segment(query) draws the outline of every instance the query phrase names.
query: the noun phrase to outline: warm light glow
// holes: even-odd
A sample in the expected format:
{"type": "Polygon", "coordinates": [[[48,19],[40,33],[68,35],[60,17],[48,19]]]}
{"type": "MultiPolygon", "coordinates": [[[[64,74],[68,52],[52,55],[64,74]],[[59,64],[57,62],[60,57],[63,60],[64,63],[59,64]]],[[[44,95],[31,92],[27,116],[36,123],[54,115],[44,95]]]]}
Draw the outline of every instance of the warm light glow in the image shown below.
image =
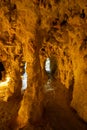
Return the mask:
{"type": "Polygon", "coordinates": [[[27,87],[27,75],[26,70],[27,64],[26,62],[24,67],[25,73],[21,76],[22,78],[22,89],[20,90],[25,90],[27,87]]]}
{"type": "Polygon", "coordinates": [[[0,87],[7,86],[10,80],[10,79],[9,75],[8,78],[7,76],[5,81],[0,81],[0,87]]]}

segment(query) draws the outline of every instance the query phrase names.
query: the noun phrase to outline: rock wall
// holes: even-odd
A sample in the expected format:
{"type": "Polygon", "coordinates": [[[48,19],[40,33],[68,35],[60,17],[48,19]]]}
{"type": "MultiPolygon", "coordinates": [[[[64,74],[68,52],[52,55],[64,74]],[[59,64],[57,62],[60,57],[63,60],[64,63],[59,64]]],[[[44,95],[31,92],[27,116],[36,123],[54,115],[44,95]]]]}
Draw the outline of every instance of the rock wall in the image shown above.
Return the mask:
{"type": "MultiPolygon", "coordinates": [[[[13,0],[7,0],[3,1],[1,0],[0,3],[0,24],[2,28],[0,30],[0,51],[1,51],[0,55],[0,59],[4,65],[5,67],[6,73],[11,79],[8,87],[8,91],[14,90],[10,92],[11,94],[8,93],[4,95],[5,97],[5,101],[9,102],[8,101],[9,97],[14,95],[20,98],[21,94],[22,81],[21,80],[22,73],[23,71],[22,62],[26,62],[27,64],[27,71],[26,69],[28,76],[28,84],[27,89],[24,93],[23,98],[20,104],[20,109],[18,110],[18,114],[13,125],[14,129],[18,129],[24,126],[25,126],[28,121],[34,122],[38,121],[41,117],[42,110],[42,106],[41,102],[43,98],[43,95],[41,91],[42,87],[41,82],[41,75],[39,59],[39,50],[41,42],[37,37],[39,37],[38,27],[38,23],[37,20],[39,19],[38,12],[35,5],[34,5],[33,1],[28,0],[17,0],[19,1],[13,0]]],[[[4,100],[3,97],[2,100],[4,100]]]]}
{"type": "Polygon", "coordinates": [[[46,75],[44,68],[44,64],[47,57],[54,58],[54,65],[56,61],[57,66],[54,77],[59,78],[66,88],[73,92],[72,100],[70,105],[77,111],[81,118],[83,118],[87,123],[87,115],[86,117],[87,109],[87,80],[87,26],[87,4],[86,0],[81,1],[81,0],[74,1],[66,0],[31,0],[0,0],[0,60],[4,64],[6,72],[11,78],[11,88],[9,83],[8,90],[10,94],[7,93],[7,97],[6,100],[8,100],[8,97],[13,95],[13,93],[18,94],[16,95],[21,95],[21,62],[23,61],[27,62],[28,86],[23,96],[18,114],[16,121],[18,128],[22,128],[28,122],[34,122],[38,121],[41,117],[42,109],[43,91],[42,86],[45,79],[46,75]]]}
{"type": "MultiPolygon", "coordinates": [[[[87,23],[87,3],[85,0],[83,1],[79,0],[75,1],[64,1],[66,0],[60,1],[52,1],[50,0],[45,2],[45,1],[40,3],[40,12],[42,17],[41,18],[40,27],[43,33],[43,46],[41,51],[40,52],[41,57],[49,57],[53,56],[56,57],[57,64],[58,70],[57,68],[57,73],[56,77],[60,79],[63,84],[69,89],[70,93],[72,93],[73,96],[71,97],[72,103],[71,101],[71,106],[77,111],[81,118],[83,118],[86,122],[87,120],[87,115],[86,117],[87,109],[87,99],[86,101],[87,95],[86,89],[87,85],[87,77],[86,79],[87,71],[87,57],[87,27],[86,29],[87,23]]],[[[43,58],[42,62],[44,60],[43,58]]]]}

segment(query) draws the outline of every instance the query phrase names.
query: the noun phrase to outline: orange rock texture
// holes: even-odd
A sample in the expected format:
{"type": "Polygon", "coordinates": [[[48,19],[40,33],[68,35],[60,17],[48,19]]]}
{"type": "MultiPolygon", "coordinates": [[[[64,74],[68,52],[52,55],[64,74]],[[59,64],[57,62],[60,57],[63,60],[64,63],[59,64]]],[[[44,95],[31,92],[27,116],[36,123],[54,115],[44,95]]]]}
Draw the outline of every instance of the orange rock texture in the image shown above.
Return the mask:
{"type": "MultiPolygon", "coordinates": [[[[4,114],[4,118],[0,118],[0,129],[7,121],[14,120],[13,122],[14,130],[18,130],[19,128],[23,128],[29,121],[34,122],[38,122],[41,118],[43,110],[43,99],[44,95],[43,88],[43,84],[46,79],[45,64],[46,58],[50,57],[51,63],[52,75],[54,79],[59,79],[64,86],[72,93],[71,105],[77,112],[80,117],[87,123],[87,0],[76,0],[78,1],[72,0],[16,0],[0,0],[0,62],[2,62],[5,68],[5,75],[10,77],[10,82],[3,88],[2,86],[0,89],[0,99],[3,107],[7,102],[9,107],[12,106],[12,100],[15,100],[15,111],[13,108],[12,114],[8,112],[4,114]],[[23,73],[23,62],[27,63],[26,71],[28,75],[28,83],[27,87],[22,96],[21,91],[21,85],[22,87],[21,77],[23,73]],[[8,119],[3,119],[8,116],[6,115],[10,115],[8,119]],[[20,99],[17,103],[15,98],[20,99]]],[[[2,106],[1,109],[3,112],[2,106]]],[[[2,117],[2,113],[0,116],[2,117]]]]}

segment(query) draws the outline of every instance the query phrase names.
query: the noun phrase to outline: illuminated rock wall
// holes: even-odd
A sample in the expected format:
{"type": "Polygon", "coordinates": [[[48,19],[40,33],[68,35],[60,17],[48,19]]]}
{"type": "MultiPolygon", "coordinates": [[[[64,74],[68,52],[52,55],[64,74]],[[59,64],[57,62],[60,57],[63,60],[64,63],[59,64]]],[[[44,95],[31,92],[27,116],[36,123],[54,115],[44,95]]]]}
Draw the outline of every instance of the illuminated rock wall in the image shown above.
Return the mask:
{"type": "MultiPolygon", "coordinates": [[[[15,129],[16,125],[19,128],[23,127],[30,120],[33,122],[40,120],[42,111],[42,107],[40,102],[42,101],[43,96],[41,91],[42,87],[41,82],[41,76],[39,58],[39,49],[41,45],[39,38],[38,25],[37,21],[38,17],[38,11],[31,0],[21,0],[23,1],[19,0],[18,1],[14,0],[8,0],[4,1],[0,0],[0,27],[1,27],[0,32],[0,51],[1,51],[0,55],[0,59],[4,65],[6,70],[6,74],[10,76],[11,80],[9,84],[9,86],[7,86],[9,93],[6,93],[4,99],[3,98],[1,99],[7,101],[9,97],[10,96],[14,95],[20,98],[21,94],[22,81],[21,80],[22,72],[23,67],[21,67],[22,62],[26,62],[27,66],[26,71],[28,75],[28,84],[26,92],[24,92],[23,99],[21,102],[19,112],[18,110],[18,115],[13,126],[15,129]]],[[[5,119],[5,114],[4,117],[5,119]]]]}
{"type": "Polygon", "coordinates": [[[87,57],[87,10],[87,4],[86,0],[82,1],[81,0],[73,1],[64,1],[66,0],[60,1],[53,1],[49,0],[51,1],[41,2],[40,5],[40,14],[42,17],[41,16],[40,29],[42,30],[43,38],[43,46],[40,51],[40,56],[43,63],[47,57],[55,57],[57,62],[57,73],[56,78],[59,78],[64,85],[69,89],[70,93],[72,92],[73,95],[71,99],[72,99],[71,106],[77,111],[81,118],[83,118],[86,122],[87,120],[87,104],[87,90],[86,92],[87,84],[87,57]]]}
{"type": "Polygon", "coordinates": [[[52,61],[57,63],[57,67],[53,78],[59,78],[60,80],[70,91],[73,90],[73,95],[71,104],[74,109],[79,113],[80,117],[87,121],[87,94],[86,90],[87,86],[87,32],[87,4],[86,0],[81,1],[81,0],[74,1],[66,0],[48,0],[44,1],[40,0],[0,0],[0,59],[3,63],[5,67],[7,73],[11,78],[11,88],[9,84],[10,93],[7,97],[11,96],[14,92],[20,95],[21,91],[21,62],[23,61],[27,62],[27,66],[26,70],[28,75],[28,83],[27,90],[24,92],[23,99],[21,102],[20,108],[18,112],[17,122],[18,127],[22,127],[30,120],[33,122],[40,119],[42,110],[42,106],[41,102],[43,97],[42,85],[46,76],[44,69],[44,65],[46,58],[55,58],[52,61]]]}

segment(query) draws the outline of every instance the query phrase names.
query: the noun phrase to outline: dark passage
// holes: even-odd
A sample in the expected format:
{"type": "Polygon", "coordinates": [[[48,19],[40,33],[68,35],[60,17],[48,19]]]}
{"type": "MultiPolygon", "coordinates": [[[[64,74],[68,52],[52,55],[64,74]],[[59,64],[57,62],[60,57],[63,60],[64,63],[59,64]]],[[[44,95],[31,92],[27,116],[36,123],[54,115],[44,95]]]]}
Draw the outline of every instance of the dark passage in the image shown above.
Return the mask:
{"type": "Polygon", "coordinates": [[[0,62],[0,80],[2,80],[2,71],[5,71],[4,64],[3,66],[2,62],[0,62]]]}

